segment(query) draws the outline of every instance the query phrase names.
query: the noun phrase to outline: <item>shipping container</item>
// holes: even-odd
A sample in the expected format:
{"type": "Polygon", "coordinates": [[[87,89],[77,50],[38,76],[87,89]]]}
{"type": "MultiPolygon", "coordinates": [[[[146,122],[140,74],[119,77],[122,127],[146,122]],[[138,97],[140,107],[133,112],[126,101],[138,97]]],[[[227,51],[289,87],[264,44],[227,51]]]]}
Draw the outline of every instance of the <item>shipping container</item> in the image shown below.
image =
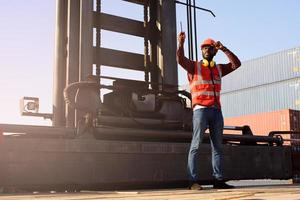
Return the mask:
{"type": "MultiPolygon", "coordinates": [[[[224,124],[227,126],[240,126],[249,125],[254,135],[268,136],[271,131],[300,131],[300,111],[294,110],[286,109],[284,110],[280,110],[271,112],[259,113],[251,115],[247,115],[243,116],[235,117],[224,118],[224,124]]],[[[300,140],[300,135],[295,133],[290,135],[282,135],[283,139],[288,140],[284,142],[284,145],[292,145],[292,155],[293,175],[294,173],[293,180],[294,184],[300,182],[299,176],[300,178],[300,145],[299,138],[300,140]],[[297,139],[290,142],[289,139],[297,139]]],[[[226,130],[225,129],[224,133],[236,134],[240,134],[242,133],[226,130]]]]}
{"type": "Polygon", "coordinates": [[[300,76],[300,47],[297,47],[262,57],[242,62],[242,66],[232,73],[231,73],[223,78],[222,81],[223,92],[234,91],[254,87],[259,85],[263,85],[275,82],[282,81],[295,78],[300,76]]]}
{"type": "MultiPolygon", "coordinates": [[[[224,122],[225,126],[240,126],[249,125],[254,135],[268,136],[271,131],[300,131],[300,111],[287,109],[282,110],[277,111],[260,113],[235,117],[224,118],[224,122]]],[[[290,135],[281,135],[285,139],[298,139],[300,135],[294,134],[290,135]]],[[[241,134],[242,133],[225,130],[224,133],[230,133],[241,134]]],[[[290,142],[285,142],[286,146],[290,144],[290,142]]],[[[298,143],[295,145],[299,145],[298,143]]]]}
{"type": "Polygon", "coordinates": [[[274,111],[282,109],[287,109],[300,110],[300,77],[292,79],[283,81],[254,87],[230,92],[222,92],[221,97],[222,108],[224,117],[234,117],[258,113],[263,112],[267,112],[274,111]]]}
{"type": "Polygon", "coordinates": [[[288,109],[283,109],[285,110],[280,110],[271,112],[257,113],[258,114],[247,115],[236,117],[232,117],[224,118],[224,122],[225,126],[241,126],[246,125],[250,126],[250,127],[252,131],[255,135],[268,135],[270,131],[281,131],[300,130],[300,111],[288,109]]]}

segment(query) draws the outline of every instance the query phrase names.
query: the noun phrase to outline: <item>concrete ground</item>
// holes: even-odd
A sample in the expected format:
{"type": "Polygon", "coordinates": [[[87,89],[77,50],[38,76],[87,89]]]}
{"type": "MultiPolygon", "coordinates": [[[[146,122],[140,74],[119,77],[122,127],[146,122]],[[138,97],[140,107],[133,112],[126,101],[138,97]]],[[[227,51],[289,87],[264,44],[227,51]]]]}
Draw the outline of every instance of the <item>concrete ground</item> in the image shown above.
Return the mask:
{"type": "Polygon", "coordinates": [[[125,200],[195,200],[260,200],[300,200],[300,184],[289,184],[288,181],[277,181],[261,180],[259,181],[231,181],[230,183],[236,186],[236,188],[228,190],[218,190],[214,189],[210,186],[204,186],[204,190],[200,191],[192,191],[184,188],[176,189],[155,190],[117,191],[83,191],[76,193],[55,193],[54,191],[47,193],[40,193],[36,192],[29,194],[0,194],[0,200],[77,200],[125,200]]]}

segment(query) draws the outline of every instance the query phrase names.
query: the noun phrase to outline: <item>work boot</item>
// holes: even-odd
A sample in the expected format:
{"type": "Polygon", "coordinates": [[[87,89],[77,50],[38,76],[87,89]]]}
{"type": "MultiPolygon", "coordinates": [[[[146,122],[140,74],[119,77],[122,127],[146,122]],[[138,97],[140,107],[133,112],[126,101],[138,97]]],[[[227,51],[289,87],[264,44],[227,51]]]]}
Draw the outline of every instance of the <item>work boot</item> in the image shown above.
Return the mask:
{"type": "Polygon", "coordinates": [[[193,183],[191,183],[189,187],[190,190],[203,190],[202,186],[199,184],[195,182],[193,183]]]}
{"type": "Polygon", "coordinates": [[[231,189],[235,187],[233,186],[228,184],[223,180],[215,180],[213,186],[214,189],[231,189]]]}

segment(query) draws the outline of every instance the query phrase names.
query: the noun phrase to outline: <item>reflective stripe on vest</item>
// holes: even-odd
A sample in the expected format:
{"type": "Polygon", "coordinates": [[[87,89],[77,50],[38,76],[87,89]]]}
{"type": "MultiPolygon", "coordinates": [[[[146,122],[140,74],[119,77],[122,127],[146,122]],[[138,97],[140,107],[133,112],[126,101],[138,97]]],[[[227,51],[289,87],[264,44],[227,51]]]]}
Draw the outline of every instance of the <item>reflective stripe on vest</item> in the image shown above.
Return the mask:
{"type": "MultiPolygon", "coordinates": [[[[191,95],[193,99],[197,97],[198,96],[205,95],[210,96],[214,96],[214,92],[212,91],[200,91],[198,92],[193,92],[191,95]]],[[[220,92],[215,92],[216,96],[220,96],[220,92]]]]}

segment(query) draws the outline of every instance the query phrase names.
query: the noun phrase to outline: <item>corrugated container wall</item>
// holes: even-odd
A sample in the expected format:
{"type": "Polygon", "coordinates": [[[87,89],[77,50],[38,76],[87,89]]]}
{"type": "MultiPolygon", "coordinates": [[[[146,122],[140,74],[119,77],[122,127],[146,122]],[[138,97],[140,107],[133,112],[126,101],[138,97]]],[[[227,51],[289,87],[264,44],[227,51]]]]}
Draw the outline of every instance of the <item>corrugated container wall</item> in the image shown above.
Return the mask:
{"type": "Polygon", "coordinates": [[[224,117],[232,117],[258,113],[261,112],[268,112],[283,109],[289,109],[300,110],[300,47],[298,47],[252,60],[243,62],[241,67],[232,73],[223,78],[221,98],[224,117]]]}
{"type": "Polygon", "coordinates": [[[269,55],[251,60],[242,62],[242,66],[232,73],[226,76],[222,80],[222,92],[226,93],[226,92],[238,90],[247,88],[271,83],[290,79],[300,77],[300,47],[291,49],[269,55]]]}
{"type": "MultiPolygon", "coordinates": [[[[251,115],[244,115],[244,116],[224,118],[224,124],[227,126],[240,126],[249,125],[254,135],[262,135],[266,136],[272,131],[300,131],[300,111],[286,109],[284,110],[275,111],[271,112],[259,113],[251,115]]],[[[282,135],[283,138],[290,139],[290,138],[299,139],[299,134],[291,135],[282,135]]],[[[225,133],[234,133],[236,132],[226,130],[225,133]]],[[[239,132],[235,134],[240,134],[239,132]]]]}
{"type": "Polygon", "coordinates": [[[271,112],[259,113],[250,115],[246,115],[237,117],[232,117],[224,118],[224,124],[227,126],[242,126],[246,125],[250,126],[250,127],[252,131],[255,135],[268,135],[270,131],[281,131],[300,130],[300,111],[293,110],[287,109],[283,109],[285,110],[280,110],[271,112]]]}
{"type": "Polygon", "coordinates": [[[296,78],[289,80],[283,81],[261,86],[254,87],[246,89],[224,93],[221,96],[222,108],[224,117],[232,117],[245,115],[258,113],[263,112],[267,112],[274,111],[282,109],[289,109],[300,110],[300,78],[296,78]]]}

